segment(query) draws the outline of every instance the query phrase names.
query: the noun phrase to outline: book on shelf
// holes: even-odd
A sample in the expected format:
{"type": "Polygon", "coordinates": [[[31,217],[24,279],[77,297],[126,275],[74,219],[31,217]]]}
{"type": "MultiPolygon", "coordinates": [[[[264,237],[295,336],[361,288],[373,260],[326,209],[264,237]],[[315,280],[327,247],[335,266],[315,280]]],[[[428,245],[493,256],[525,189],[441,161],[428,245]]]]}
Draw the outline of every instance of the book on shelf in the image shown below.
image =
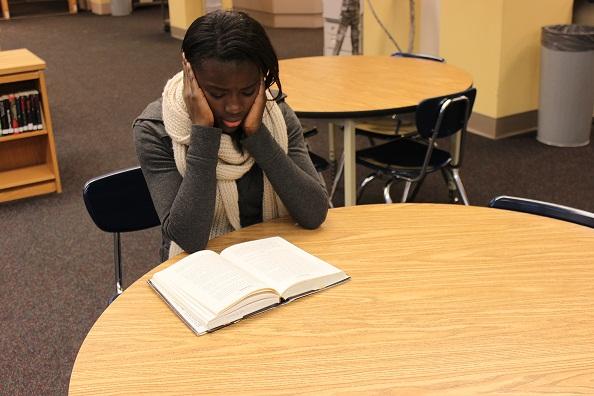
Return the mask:
{"type": "Polygon", "coordinates": [[[309,253],[280,237],[272,237],[236,244],[228,247],[219,254],[209,250],[203,250],[189,255],[165,269],[154,274],[148,283],[183,321],[199,336],[236,322],[244,318],[339,284],[351,278],[345,272],[309,253]]]}
{"type": "Polygon", "coordinates": [[[39,98],[39,93],[36,89],[29,91],[23,91],[0,96],[0,135],[6,135],[43,129],[43,124],[41,108],[39,98]]]}

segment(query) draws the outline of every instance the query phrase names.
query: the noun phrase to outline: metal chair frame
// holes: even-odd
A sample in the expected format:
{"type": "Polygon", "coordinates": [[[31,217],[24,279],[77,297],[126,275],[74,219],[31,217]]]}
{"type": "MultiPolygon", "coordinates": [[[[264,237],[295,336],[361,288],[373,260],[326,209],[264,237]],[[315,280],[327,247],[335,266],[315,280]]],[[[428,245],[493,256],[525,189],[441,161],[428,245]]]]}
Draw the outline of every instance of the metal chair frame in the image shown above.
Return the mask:
{"type": "Polygon", "coordinates": [[[161,223],[154,208],[150,194],[140,167],[132,167],[96,177],[86,182],[83,189],[83,198],[90,217],[99,229],[113,234],[114,250],[115,284],[115,295],[110,299],[110,303],[123,292],[123,271],[121,250],[121,233],[142,230],[157,226],[161,223]]]}
{"type": "MultiPolygon", "coordinates": [[[[362,135],[368,138],[370,145],[375,145],[376,143],[374,139],[380,139],[384,141],[391,140],[401,137],[409,136],[413,136],[417,133],[415,129],[410,130],[401,128],[404,126],[403,116],[410,115],[414,115],[414,111],[413,113],[395,114],[386,118],[393,124],[393,133],[388,134],[384,133],[375,132],[372,130],[365,130],[357,127],[355,131],[356,135],[362,135]]],[[[411,58],[444,63],[445,62],[445,58],[437,56],[419,53],[401,52],[394,52],[390,56],[406,58],[411,58]]],[[[330,199],[331,201],[337,189],[338,184],[342,176],[344,169],[344,152],[340,157],[336,165],[336,173],[330,192],[330,199]]]]}
{"type": "MultiPolygon", "coordinates": [[[[326,159],[311,151],[306,140],[306,142],[306,146],[311,160],[318,174],[320,180],[323,185],[327,189],[325,181],[322,173],[330,167],[330,163],[326,159]]],[[[303,135],[305,139],[307,139],[318,134],[318,129],[314,126],[304,128],[303,135]]],[[[328,200],[328,204],[330,208],[334,207],[331,199],[329,195],[328,200]]]]}
{"type": "Polygon", "coordinates": [[[511,196],[499,196],[489,201],[489,207],[493,208],[509,210],[533,214],[570,222],[584,226],[594,228],[594,213],[574,208],[553,203],[511,196]]]}
{"type": "MultiPolygon", "coordinates": [[[[409,199],[414,200],[429,170],[428,166],[438,138],[450,136],[454,133],[448,133],[442,136],[442,124],[448,110],[453,105],[459,102],[464,102],[464,118],[461,128],[458,132],[461,140],[456,149],[461,150],[462,146],[462,141],[465,135],[472,102],[466,95],[462,94],[456,96],[450,95],[440,101],[438,114],[430,136],[425,142],[417,140],[418,144],[426,144],[427,149],[421,166],[408,171],[390,169],[389,166],[376,170],[366,177],[360,185],[356,200],[360,200],[364,190],[370,182],[385,175],[389,175],[390,179],[386,182],[383,192],[385,203],[392,203],[390,189],[395,181],[405,181],[401,202],[405,202],[409,199]],[[411,194],[411,187],[415,185],[411,194]]],[[[447,184],[451,199],[456,202],[460,199],[466,205],[470,205],[458,169],[460,162],[452,163],[451,156],[445,165],[439,168],[447,184]]],[[[461,159],[461,151],[455,153],[454,158],[461,159]]],[[[423,105],[424,100],[419,106],[423,105]]]]}

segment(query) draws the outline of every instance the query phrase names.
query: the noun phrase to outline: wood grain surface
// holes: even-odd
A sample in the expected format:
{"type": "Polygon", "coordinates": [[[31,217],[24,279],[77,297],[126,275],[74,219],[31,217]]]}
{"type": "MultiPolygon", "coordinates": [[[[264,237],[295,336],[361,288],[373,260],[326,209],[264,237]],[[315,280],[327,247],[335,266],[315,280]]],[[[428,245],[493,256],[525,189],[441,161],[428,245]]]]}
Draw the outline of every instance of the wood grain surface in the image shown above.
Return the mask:
{"type": "Polygon", "coordinates": [[[0,51],[0,75],[5,75],[24,72],[41,70],[45,69],[46,65],[45,61],[26,49],[18,49],[14,50],[0,51]]]}
{"type": "Polygon", "coordinates": [[[287,102],[298,115],[305,113],[323,118],[331,114],[341,114],[345,116],[355,113],[363,113],[380,112],[389,113],[416,106],[421,100],[462,91],[472,86],[472,77],[466,71],[446,63],[415,59],[384,56],[342,56],[338,57],[321,56],[280,60],[279,65],[283,92],[287,94],[287,102]]]}
{"type": "MultiPolygon", "coordinates": [[[[331,210],[325,223],[318,230],[304,230],[285,219],[249,227],[213,240],[209,246],[215,251],[237,242],[278,235],[346,271],[353,278],[345,284],[264,313],[205,336],[195,336],[146,284],[151,271],[128,288],[99,318],[84,341],[74,366],[70,383],[71,395],[294,394],[310,393],[347,394],[473,395],[477,394],[552,395],[594,394],[594,230],[543,217],[487,208],[429,204],[362,205],[331,210]]],[[[153,269],[160,270],[175,261],[171,260],[153,269]]]]}

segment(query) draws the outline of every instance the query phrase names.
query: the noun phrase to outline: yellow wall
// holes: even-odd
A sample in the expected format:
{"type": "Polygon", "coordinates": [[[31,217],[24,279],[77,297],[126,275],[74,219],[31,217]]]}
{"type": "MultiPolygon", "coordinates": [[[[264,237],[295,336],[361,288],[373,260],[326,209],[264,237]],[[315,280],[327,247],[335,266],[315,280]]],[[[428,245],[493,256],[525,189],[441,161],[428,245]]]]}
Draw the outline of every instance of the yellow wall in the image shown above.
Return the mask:
{"type": "Polygon", "coordinates": [[[570,23],[573,0],[491,0],[487,1],[465,0],[442,0],[440,20],[440,53],[449,63],[462,67],[471,73],[479,92],[474,111],[495,118],[536,110],[538,106],[540,47],[540,29],[544,25],[570,23]]]}
{"type": "MultiPolygon", "coordinates": [[[[185,32],[193,21],[205,13],[204,0],[169,0],[169,13],[172,36],[177,38],[182,39],[185,32]]],[[[233,9],[233,0],[221,0],[221,9],[233,9]]]]}
{"type": "Polygon", "coordinates": [[[503,0],[478,1],[474,0],[448,0],[441,3],[439,43],[440,55],[446,59],[448,63],[463,68],[472,74],[474,83],[479,92],[474,111],[490,116],[495,117],[497,113],[497,107],[499,92],[500,57],[502,45],[502,18],[503,0]]]}
{"type": "Polygon", "coordinates": [[[505,0],[503,11],[503,27],[501,61],[501,65],[499,77],[500,90],[497,116],[500,117],[534,110],[538,109],[540,76],[540,52],[541,28],[546,25],[571,23],[572,17],[573,0],[505,0]]]}
{"type": "Polygon", "coordinates": [[[172,33],[184,31],[188,28],[193,21],[204,13],[203,1],[197,0],[169,0],[169,14],[172,33]]]}
{"type": "MultiPolygon", "coordinates": [[[[408,51],[409,29],[409,0],[373,0],[372,3],[377,14],[384,25],[399,45],[403,51],[408,51]]],[[[363,52],[367,55],[387,55],[397,51],[397,49],[387,36],[375,19],[368,5],[367,1],[365,1],[363,17],[363,52]]],[[[419,37],[418,30],[420,6],[418,0],[415,7],[416,13],[415,24],[417,28],[415,32],[415,47],[418,47],[419,37]]]]}
{"type": "MultiPolygon", "coordinates": [[[[495,118],[536,110],[538,105],[540,46],[540,30],[543,25],[571,23],[573,0],[441,0],[439,15],[439,55],[445,58],[448,63],[458,66],[470,72],[479,91],[474,111],[490,117],[495,118]]],[[[408,40],[408,0],[374,0],[373,4],[380,18],[405,51],[408,40]]],[[[364,53],[373,55],[394,53],[394,47],[376,22],[365,1],[364,22],[364,53]]],[[[421,14],[419,4],[422,0],[417,0],[417,25],[415,47],[418,48],[421,14]]]]}

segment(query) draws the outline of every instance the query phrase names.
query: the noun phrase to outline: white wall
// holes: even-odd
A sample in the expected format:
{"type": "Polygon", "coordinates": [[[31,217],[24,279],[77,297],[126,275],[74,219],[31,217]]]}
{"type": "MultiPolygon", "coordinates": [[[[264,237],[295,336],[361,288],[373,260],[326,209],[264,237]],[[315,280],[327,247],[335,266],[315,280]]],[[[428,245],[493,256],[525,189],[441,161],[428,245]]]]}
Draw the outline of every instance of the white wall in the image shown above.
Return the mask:
{"type": "Polygon", "coordinates": [[[419,42],[419,47],[416,52],[432,55],[439,56],[439,51],[440,5],[441,0],[420,0],[420,22],[418,25],[419,42]]]}

